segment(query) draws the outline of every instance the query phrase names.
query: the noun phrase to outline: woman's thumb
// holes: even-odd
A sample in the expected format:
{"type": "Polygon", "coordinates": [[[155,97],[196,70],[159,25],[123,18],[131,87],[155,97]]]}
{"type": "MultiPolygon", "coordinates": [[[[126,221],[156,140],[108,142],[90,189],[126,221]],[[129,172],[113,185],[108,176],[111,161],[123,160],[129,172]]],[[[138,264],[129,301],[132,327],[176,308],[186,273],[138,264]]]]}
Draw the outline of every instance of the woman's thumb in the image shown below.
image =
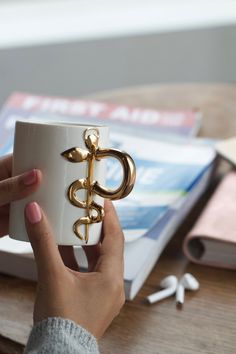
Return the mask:
{"type": "Polygon", "coordinates": [[[43,276],[44,278],[50,276],[54,276],[56,272],[64,267],[59,251],[54,239],[53,234],[47,219],[39,205],[35,202],[31,202],[25,206],[25,222],[29,240],[33,249],[34,254],[35,258],[39,277],[43,276]]]}

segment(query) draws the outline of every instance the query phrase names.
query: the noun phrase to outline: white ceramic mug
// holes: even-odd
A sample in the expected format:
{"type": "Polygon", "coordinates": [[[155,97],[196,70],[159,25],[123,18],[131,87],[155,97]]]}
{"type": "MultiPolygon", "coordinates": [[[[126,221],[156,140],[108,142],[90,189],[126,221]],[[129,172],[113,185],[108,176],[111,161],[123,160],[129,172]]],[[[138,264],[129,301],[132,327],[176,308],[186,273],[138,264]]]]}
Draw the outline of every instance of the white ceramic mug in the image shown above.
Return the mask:
{"type": "Polygon", "coordinates": [[[29,122],[17,121],[15,128],[15,132],[12,175],[17,175],[34,168],[41,169],[43,176],[42,183],[36,192],[22,200],[12,202],[10,208],[10,227],[9,234],[11,238],[23,241],[28,241],[24,220],[24,211],[26,204],[32,201],[38,202],[45,212],[52,227],[57,244],[62,245],[93,245],[99,243],[104,210],[103,211],[104,198],[113,199],[120,199],[129,194],[133,187],[135,179],[135,166],[131,157],[127,154],[115,149],[109,149],[109,128],[105,126],[89,126],[72,123],[58,122],[29,122]],[[110,190],[105,187],[106,175],[106,157],[113,157],[119,160],[123,169],[123,179],[121,185],[115,190],[110,190]]]}

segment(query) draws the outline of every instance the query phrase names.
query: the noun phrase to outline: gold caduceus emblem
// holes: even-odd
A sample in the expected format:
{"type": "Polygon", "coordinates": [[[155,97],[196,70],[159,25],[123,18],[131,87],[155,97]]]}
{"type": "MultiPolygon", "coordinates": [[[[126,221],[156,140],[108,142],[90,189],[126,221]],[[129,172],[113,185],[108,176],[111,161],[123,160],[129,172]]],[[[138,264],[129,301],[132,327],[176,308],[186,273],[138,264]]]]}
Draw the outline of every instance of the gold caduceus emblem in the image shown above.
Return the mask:
{"type": "Polygon", "coordinates": [[[73,230],[76,236],[87,243],[89,239],[89,225],[95,223],[101,222],[104,217],[104,208],[100,205],[93,201],[93,195],[96,194],[104,198],[107,198],[113,200],[121,199],[127,196],[133,188],[136,174],[134,161],[129,154],[116,149],[101,149],[99,146],[99,130],[96,128],[89,128],[84,131],[84,139],[87,150],[75,147],[69,149],[60,154],[70,162],[77,163],[87,162],[87,177],[75,181],[69,186],[67,194],[69,200],[74,206],[85,209],[87,214],[76,221],[73,226],[73,230]],[[107,157],[112,157],[118,159],[123,168],[123,179],[121,184],[117,189],[112,190],[100,185],[98,181],[94,181],[94,162],[107,157]],[[84,188],[87,192],[87,196],[85,201],[79,200],[77,196],[77,192],[84,188]],[[80,225],[85,225],[85,235],[83,236],[80,230],[80,225]]]}

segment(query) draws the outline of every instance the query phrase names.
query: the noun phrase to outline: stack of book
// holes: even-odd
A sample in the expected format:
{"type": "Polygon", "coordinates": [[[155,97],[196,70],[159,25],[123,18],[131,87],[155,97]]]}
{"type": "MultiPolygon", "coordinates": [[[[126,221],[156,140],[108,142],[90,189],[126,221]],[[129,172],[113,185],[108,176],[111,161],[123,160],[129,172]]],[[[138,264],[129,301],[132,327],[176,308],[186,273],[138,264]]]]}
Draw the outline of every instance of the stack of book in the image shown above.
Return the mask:
{"type": "MultiPolygon", "coordinates": [[[[193,206],[206,189],[210,180],[215,158],[214,148],[209,141],[193,138],[200,126],[201,116],[197,111],[175,111],[170,112],[108,104],[101,102],[41,96],[22,93],[15,93],[9,99],[1,111],[0,120],[0,155],[12,152],[15,121],[37,119],[59,121],[75,121],[79,123],[104,124],[111,126],[111,146],[127,151],[134,158],[137,169],[137,180],[133,191],[126,199],[114,202],[125,234],[125,271],[124,276],[126,295],[126,299],[133,299],[141,287],[167,243],[193,206]]],[[[8,237],[0,239],[0,271],[29,279],[36,279],[36,269],[30,244],[13,240],[8,237]]],[[[107,172],[108,185],[113,186],[119,184],[119,176],[116,163],[110,160],[107,172]]],[[[76,247],[75,253],[81,267],[86,269],[86,260],[82,248],[76,247]]]]}

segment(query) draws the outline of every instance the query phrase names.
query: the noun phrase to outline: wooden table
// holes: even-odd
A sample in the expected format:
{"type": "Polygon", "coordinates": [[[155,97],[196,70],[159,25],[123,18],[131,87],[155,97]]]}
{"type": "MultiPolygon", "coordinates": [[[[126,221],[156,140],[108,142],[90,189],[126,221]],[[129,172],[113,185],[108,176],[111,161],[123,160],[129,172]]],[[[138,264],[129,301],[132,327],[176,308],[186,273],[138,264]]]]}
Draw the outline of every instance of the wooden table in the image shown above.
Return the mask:
{"type": "MultiPolygon", "coordinates": [[[[120,314],[115,320],[100,343],[100,349],[103,354],[206,354],[236,354],[236,272],[189,264],[182,252],[182,241],[190,227],[196,219],[210,194],[211,189],[194,209],[186,221],[179,229],[165,250],[145,284],[133,302],[126,303],[120,314]],[[186,293],[186,302],[182,310],[177,309],[173,297],[150,307],[144,301],[145,296],[157,290],[160,280],[168,274],[174,274],[179,275],[186,271],[194,274],[200,280],[201,288],[198,293],[186,293]]],[[[236,86],[226,85],[195,85],[167,85],[140,87],[93,95],[89,97],[111,102],[128,104],[151,108],[171,109],[200,108],[204,115],[201,135],[221,138],[236,135],[236,86]]],[[[35,284],[6,276],[0,276],[1,285],[0,292],[0,333],[12,340],[0,337],[0,353],[21,353],[29,328],[35,290],[35,284]],[[18,340],[23,344],[16,344],[13,340],[18,340]]]]}

